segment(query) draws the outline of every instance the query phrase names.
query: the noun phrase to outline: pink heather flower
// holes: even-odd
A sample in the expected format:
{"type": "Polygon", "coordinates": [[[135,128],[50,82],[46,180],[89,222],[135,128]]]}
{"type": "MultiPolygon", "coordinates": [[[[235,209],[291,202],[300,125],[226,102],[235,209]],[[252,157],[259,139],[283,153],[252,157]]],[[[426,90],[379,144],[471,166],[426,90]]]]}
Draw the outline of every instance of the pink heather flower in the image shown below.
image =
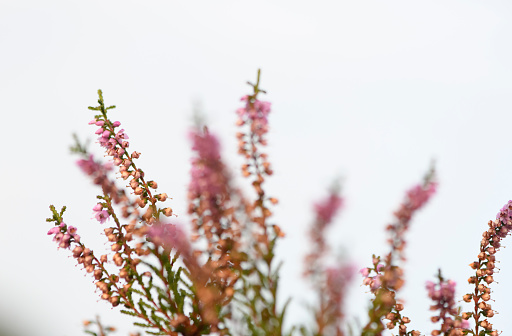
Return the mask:
{"type": "Polygon", "coordinates": [[[56,227],[51,228],[48,232],[47,235],[50,235],[55,234],[59,232],[60,232],[60,228],[56,226],[56,227]]]}
{"type": "Polygon", "coordinates": [[[71,226],[68,228],[66,224],[62,222],[57,226],[50,229],[47,234],[49,235],[54,234],[53,240],[58,244],[59,248],[69,248],[73,238],[76,243],[80,242],[80,236],[76,234],[77,229],[71,226]]]}
{"type": "Polygon", "coordinates": [[[103,205],[99,203],[93,207],[94,217],[102,224],[108,219],[110,215],[107,210],[103,210],[103,205]]]}
{"type": "Polygon", "coordinates": [[[247,96],[242,97],[240,101],[246,101],[246,107],[237,109],[237,114],[241,117],[246,116],[253,121],[258,120],[266,125],[268,122],[267,117],[271,110],[271,102],[265,102],[257,100],[258,99],[253,100],[253,104],[251,108],[249,96],[245,95],[247,96]]]}
{"type": "Polygon", "coordinates": [[[117,127],[121,125],[122,124],[118,121],[116,121],[113,123],[113,127],[117,127]]]}
{"type": "Polygon", "coordinates": [[[342,198],[336,194],[332,193],[328,198],[318,203],[314,206],[318,218],[325,223],[330,223],[335,214],[339,210],[342,205],[342,198]]]}
{"type": "Polygon", "coordinates": [[[366,278],[367,277],[368,277],[370,269],[365,267],[366,268],[362,268],[359,272],[363,275],[362,276],[366,278]]]}

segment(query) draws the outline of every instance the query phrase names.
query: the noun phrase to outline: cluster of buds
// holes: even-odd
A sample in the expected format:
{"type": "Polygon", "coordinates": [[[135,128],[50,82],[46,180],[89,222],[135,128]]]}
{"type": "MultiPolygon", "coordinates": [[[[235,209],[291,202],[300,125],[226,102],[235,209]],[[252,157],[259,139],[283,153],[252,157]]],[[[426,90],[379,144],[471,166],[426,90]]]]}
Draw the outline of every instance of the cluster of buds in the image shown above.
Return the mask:
{"type": "Polygon", "coordinates": [[[58,244],[59,248],[69,248],[72,242],[80,243],[80,236],[76,233],[77,231],[76,227],[70,226],[68,227],[65,223],[61,222],[56,226],[50,229],[47,234],[50,235],[54,234],[53,240],[58,244]]]}
{"type": "Polygon", "coordinates": [[[430,306],[430,310],[439,312],[434,316],[430,318],[433,323],[441,322],[441,328],[432,331],[432,335],[436,336],[443,334],[447,336],[460,336],[464,335],[464,330],[470,327],[468,321],[462,318],[459,313],[460,309],[455,306],[455,293],[456,283],[452,280],[444,280],[439,272],[438,278],[439,280],[437,284],[429,280],[426,285],[429,297],[434,301],[434,305],[430,306]]]}
{"type": "Polygon", "coordinates": [[[494,282],[493,274],[496,273],[496,259],[495,255],[501,246],[501,240],[510,234],[512,230],[512,200],[505,204],[497,215],[495,220],[488,221],[489,229],[483,232],[478,259],[470,264],[471,268],[476,271],[475,276],[471,276],[468,280],[468,283],[474,285],[475,289],[473,293],[469,293],[464,296],[464,301],[469,302],[474,301],[474,312],[465,312],[462,316],[466,319],[473,317],[475,321],[475,326],[474,335],[479,335],[478,331],[481,327],[488,335],[497,336],[498,332],[494,330],[492,325],[486,318],[492,318],[495,313],[489,303],[491,290],[488,286],[494,282]],[[483,315],[484,319],[480,320],[483,315]]]}
{"type": "Polygon", "coordinates": [[[369,268],[365,267],[360,270],[361,275],[364,277],[363,281],[363,285],[368,286],[373,294],[377,289],[381,287],[382,279],[382,273],[384,266],[380,261],[380,257],[373,255],[373,267],[369,268]]]}

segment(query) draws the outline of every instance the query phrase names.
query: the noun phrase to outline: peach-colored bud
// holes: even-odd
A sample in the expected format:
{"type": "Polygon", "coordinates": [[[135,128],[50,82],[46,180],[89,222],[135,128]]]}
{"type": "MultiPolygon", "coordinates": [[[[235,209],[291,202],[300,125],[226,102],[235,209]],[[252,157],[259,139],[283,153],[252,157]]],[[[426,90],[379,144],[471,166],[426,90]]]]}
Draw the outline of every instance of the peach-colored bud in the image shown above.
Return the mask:
{"type": "Polygon", "coordinates": [[[484,311],[484,315],[487,317],[493,317],[494,315],[494,311],[490,309],[484,311]]]}
{"type": "Polygon", "coordinates": [[[478,307],[482,310],[484,310],[486,308],[486,304],[484,302],[480,302],[478,305],[478,307]]]}
{"type": "Polygon", "coordinates": [[[110,294],[106,293],[103,293],[101,297],[103,300],[109,300],[110,296],[111,298],[110,294]]]}
{"type": "Polygon", "coordinates": [[[491,255],[496,253],[496,249],[493,247],[491,246],[487,248],[488,253],[492,254],[491,255]]]}
{"type": "Polygon", "coordinates": [[[91,254],[92,254],[92,252],[89,248],[85,248],[83,252],[84,255],[87,256],[91,254]]]}
{"type": "Polygon", "coordinates": [[[126,278],[128,275],[128,271],[125,269],[121,269],[121,271],[119,273],[119,277],[122,278],[126,278]]]}
{"type": "Polygon", "coordinates": [[[464,312],[462,313],[462,317],[464,320],[468,320],[470,317],[471,319],[472,313],[470,312],[464,312]]]}
{"type": "Polygon", "coordinates": [[[278,199],[273,197],[271,197],[270,196],[269,201],[274,205],[278,204],[278,199]]]}
{"type": "Polygon", "coordinates": [[[115,228],[105,228],[104,231],[107,236],[113,233],[114,229],[115,228]]]}
{"type": "Polygon", "coordinates": [[[173,212],[172,208],[168,207],[166,209],[165,207],[162,211],[162,212],[165,216],[170,217],[173,213],[173,212]]]}
{"type": "Polygon", "coordinates": [[[117,239],[117,235],[113,234],[111,234],[107,236],[108,240],[111,242],[115,242],[119,239],[117,239]]]}
{"type": "Polygon", "coordinates": [[[166,193],[160,193],[162,194],[155,195],[155,199],[156,197],[159,201],[164,202],[167,200],[168,196],[166,193]]]}
{"type": "Polygon", "coordinates": [[[465,296],[464,294],[463,300],[466,302],[470,302],[472,299],[472,294],[466,294],[465,296]]]}
{"type": "Polygon", "coordinates": [[[136,170],[132,172],[132,175],[134,179],[139,179],[141,176],[140,170],[136,170]]]}
{"type": "Polygon", "coordinates": [[[479,269],[476,271],[476,275],[479,277],[483,277],[481,276],[485,275],[485,270],[479,269]]]}
{"type": "Polygon", "coordinates": [[[119,296],[113,296],[109,298],[109,302],[115,307],[116,306],[119,304],[120,300],[119,296]]]}
{"type": "Polygon", "coordinates": [[[438,316],[435,316],[431,317],[431,321],[434,323],[437,323],[440,319],[440,317],[438,316]]]}
{"type": "Polygon", "coordinates": [[[407,317],[403,317],[402,320],[402,322],[406,324],[409,323],[410,323],[411,320],[407,317]]]}
{"type": "Polygon", "coordinates": [[[139,186],[139,182],[135,179],[132,179],[129,184],[132,189],[134,189],[138,187],[139,186]]]}
{"type": "Polygon", "coordinates": [[[107,262],[108,260],[108,259],[107,255],[102,255],[100,258],[100,262],[103,263],[107,262]]]}
{"type": "Polygon", "coordinates": [[[127,159],[124,159],[123,162],[123,166],[127,167],[128,168],[131,164],[131,160],[127,159]]]}
{"type": "Polygon", "coordinates": [[[479,264],[480,263],[476,261],[474,262],[469,264],[469,266],[473,269],[477,269],[479,264]]]}
{"type": "Polygon", "coordinates": [[[85,257],[84,260],[84,265],[87,266],[91,264],[92,264],[93,258],[93,257],[89,255],[85,257]]]}
{"type": "Polygon", "coordinates": [[[76,258],[80,257],[83,251],[83,248],[80,246],[76,246],[73,250],[73,256],[76,258]]]}
{"type": "Polygon", "coordinates": [[[400,303],[397,303],[395,308],[396,308],[397,311],[402,311],[404,309],[404,305],[400,303]]]}
{"type": "Polygon", "coordinates": [[[137,195],[141,195],[144,191],[144,189],[140,187],[136,187],[134,190],[134,194],[137,195]]]}
{"type": "Polygon", "coordinates": [[[123,171],[121,172],[121,176],[125,181],[130,175],[131,174],[127,171],[123,171]]]}
{"type": "Polygon", "coordinates": [[[85,320],[83,322],[84,327],[85,326],[87,326],[91,324],[91,321],[85,320]]]}
{"type": "Polygon", "coordinates": [[[488,284],[492,283],[494,281],[492,276],[491,275],[487,275],[484,279],[484,281],[488,284]]]}
{"type": "Polygon", "coordinates": [[[395,319],[396,314],[391,312],[389,313],[385,316],[386,319],[391,320],[391,321],[395,319]]]}
{"type": "Polygon", "coordinates": [[[393,329],[394,327],[394,323],[390,322],[389,321],[386,325],[387,328],[389,329],[393,329]]]}
{"type": "Polygon", "coordinates": [[[422,334],[418,331],[416,330],[412,330],[414,331],[411,331],[411,335],[414,336],[419,336],[422,334]]]}
{"type": "Polygon", "coordinates": [[[478,255],[478,259],[482,260],[486,259],[486,254],[484,252],[480,252],[478,255]]]}
{"type": "Polygon", "coordinates": [[[134,157],[135,159],[140,157],[141,153],[139,152],[134,151],[131,155],[133,159],[134,157]]]}
{"type": "Polygon", "coordinates": [[[157,189],[158,187],[158,186],[157,182],[153,181],[149,181],[148,184],[152,189],[157,189]]]}
{"type": "Polygon", "coordinates": [[[473,276],[469,278],[468,281],[469,284],[473,284],[476,283],[476,278],[477,277],[473,276]]]}
{"type": "Polygon", "coordinates": [[[121,245],[116,243],[117,244],[113,244],[111,247],[111,249],[113,252],[117,252],[120,251],[122,247],[121,245]]]}
{"type": "Polygon", "coordinates": [[[114,160],[114,164],[117,166],[122,165],[120,164],[124,161],[123,160],[119,158],[115,158],[114,160]]]}
{"type": "Polygon", "coordinates": [[[144,208],[146,205],[146,200],[144,199],[138,198],[140,199],[138,199],[135,201],[137,205],[141,208],[144,208]]]}
{"type": "Polygon", "coordinates": [[[482,295],[481,296],[482,300],[487,301],[490,299],[490,295],[486,293],[482,295]]]}
{"type": "Polygon", "coordinates": [[[102,274],[103,274],[101,269],[95,269],[94,272],[94,276],[96,280],[100,280],[102,278],[102,274]]]}

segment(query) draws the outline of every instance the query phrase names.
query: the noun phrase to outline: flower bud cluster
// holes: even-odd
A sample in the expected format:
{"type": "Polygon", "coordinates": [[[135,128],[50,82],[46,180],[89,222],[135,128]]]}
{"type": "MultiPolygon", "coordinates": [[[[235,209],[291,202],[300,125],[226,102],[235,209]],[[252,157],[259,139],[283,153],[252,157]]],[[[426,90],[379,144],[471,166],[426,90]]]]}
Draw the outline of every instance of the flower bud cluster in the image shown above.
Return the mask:
{"type": "Polygon", "coordinates": [[[53,240],[58,244],[59,248],[69,248],[72,242],[80,243],[80,237],[77,233],[77,228],[70,226],[68,227],[63,221],[61,223],[54,227],[49,230],[47,234],[50,235],[54,234],[53,240]]]}
{"type": "Polygon", "coordinates": [[[449,336],[462,336],[465,329],[469,328],[469,323],[459,315],[459,310],[455,305],[455,291],[456,283],[451,280],[445,281],[439,274],[439,282],[435,283],[431,281],[427,282],[426,287],[428,292],[428,296],[434,301],[434,305],[430,306],[430,310],[439,312],[430,319],[433,323],[441,322],[441,326],[440,329],[433,330],[431,334],[435,336],[443,334],[449,336]]]}

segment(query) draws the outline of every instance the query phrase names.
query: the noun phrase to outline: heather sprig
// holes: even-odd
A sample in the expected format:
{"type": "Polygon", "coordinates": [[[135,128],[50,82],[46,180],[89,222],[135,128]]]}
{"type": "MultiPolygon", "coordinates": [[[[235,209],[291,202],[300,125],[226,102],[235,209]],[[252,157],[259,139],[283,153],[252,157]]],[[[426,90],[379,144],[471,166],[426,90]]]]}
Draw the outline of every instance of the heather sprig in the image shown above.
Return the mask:
{"type": "Polygon", "coordinates": [[[503,206],[496,216],[496,219],[488,222],[489,229],[483,232],[480,247],[480,251],[476,260],[468,265],[475,271],[475,275],[468,278],[468,283],[475,286],[474,292],[466,294],[463,298],[465,302],[474,302],[474,308],[473,312],[465,312],[462,316],[466,319],[474,318],[475,325],[473,330],[469,329],[469,333],[476,336],[486,335],[497,336],[499,333],[487,319],[493,317],[495,313],[488,301],[491,301],[491,293],[490,284],[494,282],[493,274],[497,273],[496,266],[496,253],[500,248],[502,239],[508,236],[512,230],[512,200],[503,206]]]}
{"type": "Polygon", "coordinates": [[[435,336],[443,334],[445,336],[461,336],[465,334],[464,330],[470,327],[468,321],[463,319],[460,314],[460,307],[455,307],[455,293],[456,283],[452,280],[446,280],[442,277],[441,270],[439,270],[437,283],[429,281],[425,284],[428,292],[428,296],[435,302],[430,308],[431,311],[437,311],[437,314],[431,317],[431,321],[434,323],[440,322],[441,324],[440,329],[433,330],[431,334],[435,336]]]}
{"type": "MultiPolygon", "coordinates": [[[[310,282],[314,289],[317,298],[317,302],[311,306],[315,324],[310,333],[315,336],[326,335],[344,336],[342,325],[345,316],[343,308],[344,299],[347,293],[347,288],[354,274],[354,269],[352,265],[343,259],[335,265],[326,266],[325,262],[325,258],[329,248],[325,240],[326,230],[332,223],[334,218],[341,208],[343,201],[340,195],[340,188],[338,183],[336,183],[325,198],[314,204],[315,215],[315,219],[309,231],[311,242],[310,248],[304,259],[304,269],[303,276],[310,282]]],[[[308,334],[307,327],[302,327],[303,336],[308,334]]]]}
{"type": "Polygon", "coordinates": [[[363,328],[362,335],[366,336],[381,335],[385,328],[392,329],[398,327],[399,335],[406,335],[419,336],[420,332],[415,330],[407,331],[407,324],[410,323],[410,318],[402,315],[403,303],[395,297],[404,284],[403,269],[395,263],[405,261],[404,249],[406,244],[405,235],[409,227],[411,219],[415,212],[425,205],[430,198],[435,193],[437,185],[433,166],[425,176],[423,184],[417,185],[407,191],[405,199],[398,210],[394,213],[395,221],[386,227],[389,234],[388,242],[391,251],[382,259],[373,255],[373,267],[362,271],[363,276],[365,276],[364,284],[369,285],[374,297],[368,313],[369,317],[369,323],[363,328]],[[375,276],[369,277],[370,271],[375,271],[375,276]],[[389,321],[384,327],[383,318],[389,321]]]}
{"type": "Polygon", "coordinates": [[[267,145],[265,136],[268,131],[268,115],[270,111],[270,103],[258,100],[258,95],[266,92],[260,89],[260,71],[259,69],[256,84],[248,83],[253,89],[253,94],[242,97],[245,106],[237,110],[238,119],[237,124],[240,130],[236,135],[239,142],[239,154],[244,157],[245,162],[242,166],[242,173],[245,178],[249,179],[257,196],[253,202],[247,201],[244,205],[245,222],[242,226],[243,233],[252,238],[247,248],[248,262],[243,266],[241,287],[238,291],[238,300],[243,306],[244,322],[252,335],[282,335],[284,315],[289,302],[288,300],[280,310],[277,306],[277,296],[280,264],[275,265],[274,258],[274,251],[277,241],[285,235],[278,225],[268,223],[272,214],[271,207],[278,203],[277,198],[267,196],[263,185],[267,177],[273,174],[267,153],[262,152],[262,148],[267,145]]]}

